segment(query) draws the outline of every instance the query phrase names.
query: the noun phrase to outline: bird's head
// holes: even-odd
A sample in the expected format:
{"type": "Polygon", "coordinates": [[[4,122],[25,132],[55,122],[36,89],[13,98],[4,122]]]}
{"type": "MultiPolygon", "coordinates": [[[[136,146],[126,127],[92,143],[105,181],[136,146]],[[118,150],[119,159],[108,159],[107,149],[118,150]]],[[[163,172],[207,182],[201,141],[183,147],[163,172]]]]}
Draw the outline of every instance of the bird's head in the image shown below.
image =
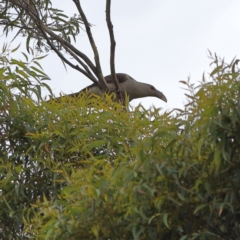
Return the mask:
{"type": "Polygon", "coordinates": [[[156,97],[164,101],[165,102],[167,102],[167,99],[163,93],[157,90],[154,86],[150,85],[149,86],[150,89],[149,89],[151,93],[151,97],[152,96],[156,97]]]}

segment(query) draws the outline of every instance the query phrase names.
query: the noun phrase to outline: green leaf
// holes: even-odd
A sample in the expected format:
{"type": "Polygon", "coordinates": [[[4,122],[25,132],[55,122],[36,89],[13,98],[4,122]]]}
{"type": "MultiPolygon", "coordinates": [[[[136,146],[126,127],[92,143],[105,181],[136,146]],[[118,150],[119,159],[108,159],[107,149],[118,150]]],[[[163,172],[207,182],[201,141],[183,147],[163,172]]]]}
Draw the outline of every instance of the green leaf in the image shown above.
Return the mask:
{"type": "Polygon", "coordinates": [[[198,213],[198,212],[209,205],[205,204],[202,204],[198,206],[197,206],[195,210],[194,209],[194,214],[198,213]]]}
{"type": "Polygon", "coordinates": [[[27,61],[28,61],[28,57],[23,51],[22,53],[24,56],[26,60],[27,61]]]}
{"type": "Polygon", "coordinates": [[[187,84],[187,82],[182,80],[178,82],[185,84],[186,86],[187,84]]]}
{"type": "Polygon", "coordinates": [[[90,150],[94,148],[99,147],[100,147],[101,149],[102,145],[106,144],[106,140],[97,140],[95,141],[94,141],[90,143],[85,146],[88,150],[90,150]]]}
{"type": "Polygon", "coordinates": [[[19,66],[24,69],[26,68],[25,64],[23,62],[15,60],[16,59],[12,59],[11,62],[11,64],[15,64],[19,66]]]}
{"type": "Polygon", "coordinates": [[[39,73],[43,75],[45,75],[45,73],[37,68],[33,66],[30,67],[30,68],[39,73]]]}
{"type": "Polygon", "coordinates": [[[170,227],[168,223],[168,215],[169,214],[165,213],[163,215],[163,221],[165,225],[169,230],[170,228],[170,227]]]}
{"type": "Polygon", "coordinates": [[[4,75],[3,74],[6,70],[6,68],[0,68],[0,76],[4,75]]]}
{"type": "Polygon", "coordinates": [[[218,172],[222,161],[222,154],[220,149],[216,148],[214,152],[214,157],[212,162],[210,166],[210,171],[213,172],[213,171],[218,172]]]}
{"type": "MultiPolygon", "coordinates": [[[[48,54],[38,57],[33,58],[36,60],[40,60],[46,57],[47,56],[49,55],[48,54]]],[[[37,62],[35,60],[34,62],[35,64],[39,64],[39,66],[41,65],[37,62]]]]}
{"type": "Polygon", "coordinates": [[[180,200],[185,201],[186,200],[182,194],[178,192],[177,193],[177,194],[180,200]]]}
{"type": "Polygon", "coordinates": [[[18,50],[21,44],[21,42],[17,47],[10,51],[12,52],[12,53],[18,50]]]}
{"type": "Polygon", "coordinates": [[[211,77],[217,73],[219,73],[219,72],[222,68],[224,66],[221,65],[217,67],[210,73],[210,75],[211,77]]]}
{"type": "Polygon", "coordinates": [[[26,41],[26,48],[28,53],[30,54],[30,51],[29,44],[32,37],[31,34],[29,34],[26,41]]]}
{"type": "Polygon", "coordinates": [[[18,69],[18,70],[15,71],[20,74],[25,78],[28,78],[28,74],[27,74],[23,71],[18,69]]]}
{"type": "Polygon", "coordinates": [[[5,42],[2,47],[2,53],[5,53],[7,49],[7,44],[5,42]]]}
{"type": "Polygon", "coordinates": [[[183,240],[188,239],[188,235],[185,235],[183,236],[178,240],[183,240]]]}

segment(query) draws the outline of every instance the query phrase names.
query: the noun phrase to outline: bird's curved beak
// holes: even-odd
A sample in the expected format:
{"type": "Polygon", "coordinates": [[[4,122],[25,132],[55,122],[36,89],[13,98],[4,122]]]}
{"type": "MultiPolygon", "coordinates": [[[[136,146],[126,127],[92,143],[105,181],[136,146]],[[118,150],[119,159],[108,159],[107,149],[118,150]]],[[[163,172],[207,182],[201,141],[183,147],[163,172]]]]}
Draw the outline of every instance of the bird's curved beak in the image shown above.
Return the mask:
{"type": "Polygon", "coordinates": [[[159,91],[156,91],[156,97],[164,101],[165,102],[167,102],[167,99],[163,93],[159,91]]]}

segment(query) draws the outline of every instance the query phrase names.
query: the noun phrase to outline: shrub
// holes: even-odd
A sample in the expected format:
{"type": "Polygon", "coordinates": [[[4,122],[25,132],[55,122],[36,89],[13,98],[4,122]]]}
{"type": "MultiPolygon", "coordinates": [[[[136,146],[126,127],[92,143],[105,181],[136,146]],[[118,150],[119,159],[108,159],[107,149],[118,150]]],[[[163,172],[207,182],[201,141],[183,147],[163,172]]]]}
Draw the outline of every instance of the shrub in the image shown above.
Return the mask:
{"type": "MultiPolygon", "coordinates": [[[[147,110],[140,106],[132,111],[126,111],[121,105],[112,102],[110,97],[90,99],[83,96],[76,99],[64,98],[59,102],[36,102],[28,96],[15,97],[8,86],[2,88],[0,95],[2,102],[8,103],[7,107],[1,107],[1,127],[2,131],[0,165],[1,185],[0,217],[2,238],[9,238],[60,239],[223,239],[238,239],[240,235],[239,225],[240,221],[239,215],[240,201],[239,197],[240,175],[239,150],[240,142],[240,109],[239,105],[240,91],[238,60],[228,64],[212,55],[214,67],[208,82],[204,76],[198,87],[183,81],[189,91],[184,109],[167,113],[155,108],[147,110]]],[[[2,72],[1,79],[5,79],[2,72]]]]}

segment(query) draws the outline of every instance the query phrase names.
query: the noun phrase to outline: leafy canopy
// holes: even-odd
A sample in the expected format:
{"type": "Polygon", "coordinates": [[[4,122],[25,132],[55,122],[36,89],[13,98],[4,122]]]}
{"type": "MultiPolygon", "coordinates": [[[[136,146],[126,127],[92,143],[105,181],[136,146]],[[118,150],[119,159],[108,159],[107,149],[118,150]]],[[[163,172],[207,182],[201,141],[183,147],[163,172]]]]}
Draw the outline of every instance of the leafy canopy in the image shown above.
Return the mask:
{"type": "Polygon", "coordinates": [[[87,99],[84,95],[77,99],[63,98],[61,102],[42,102],[42,88],[49,88],[41,81],[47,78],[35,57],[29,66],[26,61],[30,57],[26,55],[24,61],[11,59],[6,54],[8,47],[4,46],[1,57],[0,84],[0,127],[1,131],[0,138],[0,235],[2,239],[58,239],[222,239],[236,239],[239,235],[239,212],[240,202],[239,195],[240,173],[239,153],[240,135],[240,113],[239,102],[240,96],[239,69],[235,60],[228,64],[215,56],[211,56],[213,61],[213,70],[208,81],[204,76],[198,87],[187,82],[181,81],[188,88],[187,101],[184,109],[168,113],[160,113],[160,109],[145,110],[141,105],[132,112],[127,112],[120,104],[112,102],[108,95],[103,102],[99,98],[87,99]],[[32,94],[37,95],[38,101],[34,100],[32,94]],[[32,84],[32,79],[36,79],[36,85],[32,84]]]}

